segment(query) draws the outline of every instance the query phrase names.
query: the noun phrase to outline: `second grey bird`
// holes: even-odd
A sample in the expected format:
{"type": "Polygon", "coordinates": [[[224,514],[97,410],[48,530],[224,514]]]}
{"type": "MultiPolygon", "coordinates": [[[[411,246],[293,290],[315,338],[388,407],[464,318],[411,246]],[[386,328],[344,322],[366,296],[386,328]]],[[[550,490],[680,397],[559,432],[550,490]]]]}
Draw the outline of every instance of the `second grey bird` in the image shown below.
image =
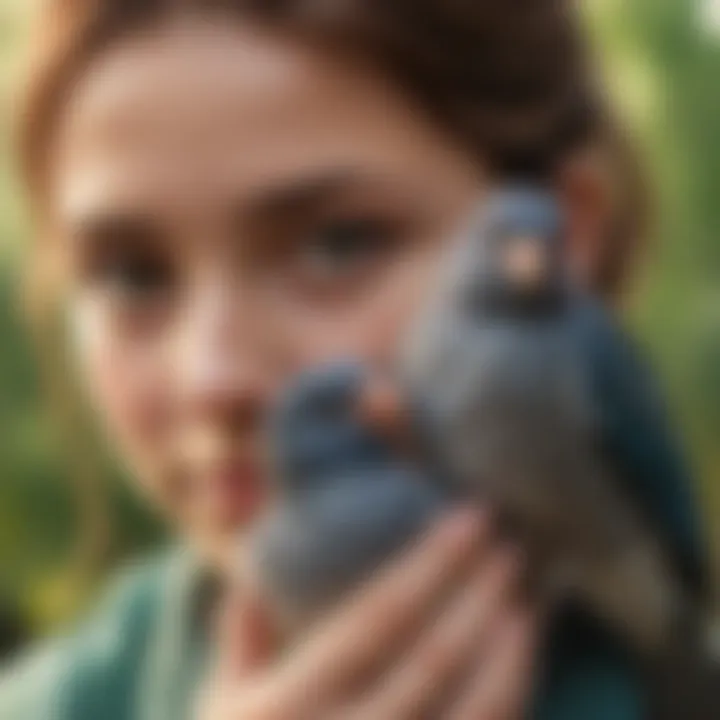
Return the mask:
{"type": "Polygon", "coordinates": [[[289,633],[311,620],[370,575],[428,528],[450,502],[440,486],[401,454],[381,434],[366,426],[359,416],[360,400],[368,379],[368,371],[359,363],[346,361],[311,369],[293,381],[272,414],[270,429],[278,500],[255,525],[245,547],[251,573],[269,600],[283,629],[289,633]]]}

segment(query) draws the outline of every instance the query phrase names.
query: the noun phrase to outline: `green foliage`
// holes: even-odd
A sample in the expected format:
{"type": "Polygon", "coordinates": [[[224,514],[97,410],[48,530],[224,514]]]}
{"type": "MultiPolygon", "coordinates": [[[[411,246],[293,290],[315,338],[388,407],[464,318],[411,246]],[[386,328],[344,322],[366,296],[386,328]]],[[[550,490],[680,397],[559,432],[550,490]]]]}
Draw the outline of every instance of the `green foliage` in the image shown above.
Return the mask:
{"type": "Polygon", "coordinates": [[[635,0],[606,5],[605,31],[611,53],[615,36],[622,36],[625,54],[621,61],[628,67],[639,57],[639,63],[653,71],[649,79],[654,84],[655,98],[651,114],[641,119],[639,128],[646,136],[658,184],[658,231],[646,289],[638,304],[638,326],[654,349],[701,469],[703,497],[707,499],[709,517],[715,517],[720,504],[720,448],[717,443],[720,400],[720,244],[716,235],[720,227],[720,205],[718,194],[720,178],[720,141],[716,133],[720,123],[720,95],[716,90],[720,69],[720,29],[702,25],[702,3],[685,0],[635,0]]]}
{"type": "MultiPolygon", "coordinates": [[[[633,314],[639,334],[648,340],[697,462],[709,519],[717,518],[720,511],[720,318],[720,243],[716,235],[720,228],[720,96],[720,31],[703,28],[699,20],[701,3],[690,0],[586,0],[591,28],[602,51],[612,89],[631,121],[657,183],[659,225],[633,314]]],[[[69,604],[58,600],[64,579],[73,578],[71,561],[82,514],[73,498],[72,465],[65,466],[44,411],[38,388],[38,374],[17,311],[18,249],[27,239],[9,165],[10,136],[6,113],[0,119],[0,152],[4,157],[0,173],[0,233],[5,249],[0,258],[0,556],[0,588],[12,588],[14,598],[39,625],[65,614],[69,604]]],[[[103,470],[97,478],[97,486],[109,504],[116,531],[101,567],[158,539],[157,529],[110,472],[103,470]]],[[[9,78],[21,48],[28,0],[0,0],[0,91],[6,106],[12,109],[9,78]]],[[[74,585],[70,608],[90,591],[85,585],[74,585]]]]}

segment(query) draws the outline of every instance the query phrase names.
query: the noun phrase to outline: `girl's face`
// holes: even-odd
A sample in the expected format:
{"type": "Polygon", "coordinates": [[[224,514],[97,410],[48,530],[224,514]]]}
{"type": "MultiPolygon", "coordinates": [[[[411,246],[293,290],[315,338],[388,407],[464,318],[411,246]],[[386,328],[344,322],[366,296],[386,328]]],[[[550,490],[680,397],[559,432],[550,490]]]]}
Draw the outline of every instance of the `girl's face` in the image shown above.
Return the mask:
{"type": "Polygon", "coordinates": [[[398,337],[431,285],[445,245],[481,191],[480,173],[463,152],[393,88],[369,70],[294,41],[246,26],[187,20],[122,41],[97,59],[74,89],[59,129],[54,160],[53,220],[67,278],[68,305],[77,354],[89,393],[114,440],[152,499],[197,542],[216,554],[230,547],[228,542],[264,502],[266,484],[263,476],[262,417],[273,394],[296,371],[319,361],[350,356],[381,362],[393,354],[398,337]]]}

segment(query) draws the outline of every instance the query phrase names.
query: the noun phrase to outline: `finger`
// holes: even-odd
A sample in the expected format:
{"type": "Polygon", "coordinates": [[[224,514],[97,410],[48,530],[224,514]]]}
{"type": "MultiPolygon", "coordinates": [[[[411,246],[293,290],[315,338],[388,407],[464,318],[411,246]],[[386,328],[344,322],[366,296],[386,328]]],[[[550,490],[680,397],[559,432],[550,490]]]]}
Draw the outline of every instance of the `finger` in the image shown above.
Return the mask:
{"type": "Polygon", "coordinates": [[[537,642],[537,621],[535,615],[525,610],[519,610],[507,616],[498,628],[493,648],[488,652],[481,653],[477,669],[467,684],[465,691],[447,716],[448,720],[520,720],[525,715],[534,680],[535,649],[537,642]]]}
{"type": "Polygon", "coordinates": [[[303,694],[307,694],[309,682],[314,683],[316,678],[322,678],[323,686],[329,693],[344,688],[348,683],[368,672],[396,649],[404,634],[423,621],[448,587],[473,558],[482,544],[480,539],[487,531],[487,523],[479,512],[467,510],[454,513],[423,539],[418,546],[407,552],[330,619],[319,633],[288,661],[286,669],[288,686],[303,694]]]}
{"type": "Polygon", "coordinates": [[[471,581],[450,604],[430,630],[402,660],[394,672],[389,673],[382,686],[367,703],[367,711],[360,716],[373,718],[386,717],[400,720],[425,716],[436,708],[447,689],[477,653],[477,648],[482,645],[498,617],[505,611],[519,574],[519,557],[515,551],[505,550],[497,553],[475,573],[471,581]]]}
{"type": "Polygon", "coordinates": [[[275,634],[267,612],[260,598],[251,592],[234,589],[227,593],[220,606],[216,626],[217,674],[227,679],[239,679],[262,666],[271,658],[275,645],[275,634]]]}

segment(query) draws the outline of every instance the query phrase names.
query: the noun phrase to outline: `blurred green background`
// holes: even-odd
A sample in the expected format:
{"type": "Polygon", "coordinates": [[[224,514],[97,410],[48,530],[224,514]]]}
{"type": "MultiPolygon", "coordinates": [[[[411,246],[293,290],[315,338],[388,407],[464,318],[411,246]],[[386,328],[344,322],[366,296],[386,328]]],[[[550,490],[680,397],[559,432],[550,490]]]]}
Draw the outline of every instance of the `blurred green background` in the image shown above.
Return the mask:
{"type": "MultiPolygon", "coordinates": [[[[640,143],[657,192],[658,229],[629,312],[633,323],[650,348],[696,462],[709,533],[718,558],[720,545],[720,374],[720,130],[720,0],[586,0],[588,20],[606,66],[611,88],[640,143]]],[[[105,574],[121,560],[157,543],[163,533],[136,503],[106,462],[93,473],[98,506],[78,505],[76,474],[84,470],[68,463],[60,440],[43,406],[37,370],[21,320],[17,297],[23,248],[30,240],[19,194],[13,183],[10,120],[14,109],[13,90],[23,55],[25,35],[33,3],[28,0],[0,0],[0,239],[0,558],[0,647],[4,632],[42,633],[77,610],[92,597],[105,574]],[[84,516],[100,517],[103,504],[112,523],[90,543],[98,552],[88,572],[82,572],[84,516]]],[[[75,459],[88,460],[93,442],[77,425],[75,459]]]]}

